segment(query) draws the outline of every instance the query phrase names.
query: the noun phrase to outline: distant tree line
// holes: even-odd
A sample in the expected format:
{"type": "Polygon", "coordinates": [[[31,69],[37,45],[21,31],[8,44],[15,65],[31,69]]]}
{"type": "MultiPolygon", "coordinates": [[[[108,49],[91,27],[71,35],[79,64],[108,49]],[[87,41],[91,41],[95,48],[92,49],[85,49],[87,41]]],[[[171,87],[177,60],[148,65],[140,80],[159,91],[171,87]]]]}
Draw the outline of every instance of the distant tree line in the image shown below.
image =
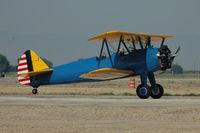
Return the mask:
{"type": "Polygon", "coordinates": [[[16,71],[17,67],[17,66],[10,65],[10,63],[6,57],[7,56],[5,56],[1,54],[0,55],[0,73],[5,72],[11,72],[16,71]]]}
{"type": "MultiPolygon", "coordinates": [[[[15,72],[17,71],[17,65],[14,65],[14,66],[10,64],[10,63],[7,58],[7,57],[1,54],[0,55],[0,73],[15,72]]],[[[45,63],[50,67],[53,67],[53,63],[45,58],[42,58],[45,63]]],[[[18,60],[19,62],[19,59],[18,60]]]]}

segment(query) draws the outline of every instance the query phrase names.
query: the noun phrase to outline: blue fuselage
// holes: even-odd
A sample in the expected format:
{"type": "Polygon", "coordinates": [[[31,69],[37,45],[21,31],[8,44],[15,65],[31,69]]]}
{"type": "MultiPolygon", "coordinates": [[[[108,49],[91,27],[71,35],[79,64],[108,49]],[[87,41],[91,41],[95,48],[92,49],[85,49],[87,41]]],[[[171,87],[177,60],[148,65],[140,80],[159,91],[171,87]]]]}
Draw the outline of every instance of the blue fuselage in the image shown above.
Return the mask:
{"type": "Polygon", "coordinates": [[[112,54],[111,57],[113,64],[113,66],[112,66],[110,58],[108,57],[104,59],[99,60],[95,57],[93,57],[76,61],[63,65],[54,67],[52,73],[38,76],[34,79],[35,84],[43,85],[50,84],[58,84],[74,82],[88,81],[92,81],[92,80],[80,78],[80,75],[97,69],[104,68],[113,68],[123,70],[131,70],[136,75],[138,75],[149,72],[154,72],[160,69],[160,64],[157,56],[158,50],[158,48],[147,48],[149,49],[134,50],[131,52],[122,56],[120,56],[115,53],[112,54]],[[99,61],[99,65],[98,64],[99,61]]]}

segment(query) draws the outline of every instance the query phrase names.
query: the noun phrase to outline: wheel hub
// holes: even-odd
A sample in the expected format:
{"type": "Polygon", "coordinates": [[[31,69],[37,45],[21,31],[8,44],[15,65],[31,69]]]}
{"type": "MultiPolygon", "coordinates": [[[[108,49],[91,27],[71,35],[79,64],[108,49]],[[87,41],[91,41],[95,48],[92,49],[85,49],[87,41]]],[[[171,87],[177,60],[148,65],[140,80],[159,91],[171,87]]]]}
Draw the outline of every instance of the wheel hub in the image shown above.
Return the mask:
{"type": "Polygon", "coordinates": [[[160,92],[159,87],[156,87],[152,89],[152,93],[155,95],[158,95],[160,92]]]}
{"type": "Polygon", "coordinates": [[[144,96],[147,95],[148,91],[147,88],[143,87],[140,89],[140,94],[144,96]]]}
{"type": "Polygon", "coordinates": [[[151,87],[151,97],[155,99],[158,99],[162,97],[164,93],[164,89],[163,88],[160,84],[156,84],[156,87],[151,87]]]}

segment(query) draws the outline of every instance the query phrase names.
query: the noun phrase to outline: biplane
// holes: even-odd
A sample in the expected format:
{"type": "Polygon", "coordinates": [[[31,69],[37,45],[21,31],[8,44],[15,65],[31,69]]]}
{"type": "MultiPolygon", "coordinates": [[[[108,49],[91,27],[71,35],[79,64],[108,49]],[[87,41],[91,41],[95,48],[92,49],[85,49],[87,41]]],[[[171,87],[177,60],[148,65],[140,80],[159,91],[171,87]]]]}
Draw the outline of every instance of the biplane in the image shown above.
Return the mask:
{"type": "Polygon", "coordinates": [[[85,59],[78,60],[70,63],[58,66],[51,68],[32,50],[27,50],[21,57],[18,64],[18,68],[17,72],[18,80],[21,84],[26,85],[33,87],[32,91],[33,95],[38,93],[38,87],[44,85],[50,85],[71,83],[78,82],[94,82],[117,79],[139,75],[141,80],[141,84],[137,87],[136,92],[137,96],[142,99],[145,99],[151,96],[152,98],[157,99],[163,97],[164,90],[162,86],[156,82],[154,72],[161,70],[165,71],[167,69],[171,68],[172,63],[180,48],[180,46],[173,56],[171,52],[167,45],[164,45],[165,40],[174,37],[171,35],[149,34],[117,31],[116,31],[111,31],[92,36],[88,41],[94,41],[101,42],[101,47],[99,55],[85,59]],[[157,43],[161,43],[159,48],[154,48],[153,45],[157,43]],[[148,83],[149,80],[150,86],[148,83]]]}

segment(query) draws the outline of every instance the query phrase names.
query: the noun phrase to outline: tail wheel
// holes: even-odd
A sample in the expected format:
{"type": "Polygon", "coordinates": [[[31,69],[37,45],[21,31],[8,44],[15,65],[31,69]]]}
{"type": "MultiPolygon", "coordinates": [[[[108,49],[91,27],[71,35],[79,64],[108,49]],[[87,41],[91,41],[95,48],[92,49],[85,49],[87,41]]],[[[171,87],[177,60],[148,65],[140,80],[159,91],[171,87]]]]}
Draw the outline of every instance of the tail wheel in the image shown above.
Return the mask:
{"type": "Polygon", "coordinates": [[[38,92],[38,90],[37,89],[33,89],[32,92],[33,94],[37,94],[38,92]]]}
{"type": "Polygon", "coordinates": [[[149,90],[151,90],[149,86],[147,85],[139,85],[136,90],[137,96],[142,99],[146,99],[151,95],[151,91],[149,90]]]}
{"type": "Polygon", "coordinates": [[[156,84],[156,87],[155,88],[151,88],[151,97],[155,99],[158,99],[162,97],[164,93],[164,89],[163,88],[160,84],[156,84]]]}

